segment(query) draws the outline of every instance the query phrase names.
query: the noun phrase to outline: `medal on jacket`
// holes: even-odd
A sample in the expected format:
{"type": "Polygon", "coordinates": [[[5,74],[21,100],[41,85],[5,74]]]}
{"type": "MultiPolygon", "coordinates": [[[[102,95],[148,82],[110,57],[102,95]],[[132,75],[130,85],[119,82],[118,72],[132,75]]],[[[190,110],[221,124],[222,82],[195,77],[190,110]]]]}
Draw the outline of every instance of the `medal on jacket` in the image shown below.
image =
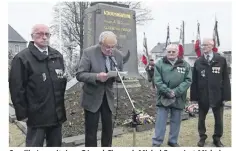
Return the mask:
{"type": "Polygon", "coordinates": [[[185,74],[185,68],[183,67],[177,67],[177,72],[184,74],[185,74]]]}
{"type": "Polygon", "coordinates": [[[205,77],[205,70],[202,70],[201,72],[201,76],[204,77],[205,77]]]}
{"type": "Polygon", "coordinates": [[[46,81],[46,74],[44,73],[42,73],[43,81],[46,81]]]}
{"type": "Polygon", "coordinates": [[[220,67],[212,67],[212,73],[216,73],[219,74],[220,72],[220,67]]]}
{"type": "Polygon", "coordinates": [[[149,64],[149,70],[151,70],[151,66],[149,64]]]}
{"type": "Polygon", "coordinates": [[[57,75],[58,78],[63,78],[63,70],[61,69],[55,69],[55,71],[57,75]]]}

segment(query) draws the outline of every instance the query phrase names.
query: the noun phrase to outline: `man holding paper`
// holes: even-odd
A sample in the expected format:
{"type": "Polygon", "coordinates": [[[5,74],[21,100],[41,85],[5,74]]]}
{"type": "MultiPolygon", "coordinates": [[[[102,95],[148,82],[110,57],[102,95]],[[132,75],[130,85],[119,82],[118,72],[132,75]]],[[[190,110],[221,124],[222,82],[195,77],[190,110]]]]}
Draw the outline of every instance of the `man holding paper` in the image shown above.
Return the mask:
{"type": "Polygon", "coordinates": [[[83,92],[81,98],[81,104],[84,109],[85,117],[85,147],[97,147],[97,132],[99,119],[99,115],[101,114],[102,128],[102,134],[101,143],[102,147],[111,147],[112,143],[112,126],[113,128],[112,119],[112,115],[115,111],[114,105],[114,101],[113,84],[116,78],[117,77],[111,77],[108,73],[115,70],[115,63],[119,71],[123,70],[123,57],[120,51],[115,49],[117,42],[116,36],[113,32],[109,31],[105,31],[100,34],[99,40],[99,44],[90,47],[84,50],[78,69],[76,76],[77,80],[84,83],[83,88],[83,92]]]}

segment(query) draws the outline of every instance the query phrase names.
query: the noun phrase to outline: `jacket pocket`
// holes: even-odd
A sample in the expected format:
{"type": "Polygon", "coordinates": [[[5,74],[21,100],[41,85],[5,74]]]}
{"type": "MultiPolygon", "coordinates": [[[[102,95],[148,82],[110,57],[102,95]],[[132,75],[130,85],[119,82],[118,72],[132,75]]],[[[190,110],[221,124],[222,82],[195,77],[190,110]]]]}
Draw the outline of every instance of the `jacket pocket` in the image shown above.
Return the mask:
{"type": "Polygon", "coordinates": [[[57,78],[59,79],[53,80],[53,83],[55,91],[65,91],[66,86],[67,82],[67,79],[65,78],[57,78]]]}
{"type": "Polygon", "coordinates": [[[87,94],[92,95],[96,95],[97,87],[93,85],[89,84],[84,84],[83,89],[83,91],[87,94]]]}
{"type": "Polygon", "coordinates": [[[60,78],[58,79],[57,79],[53,81],[54,91],[55,98],[57,102],[64,102],[64,97],[67,81],[67,79],[65,78],[60,78]]]}
{"type": "Polygon", "coordinates": [[[32,97],[32,100],[35,100],[39,102],[43,101],[47,95],[47,93],[49,88],[49,84],[48,82],[49,80],[46,74],[45,73],[43,74],[35,74],[30,77],[29,80],[27,93],[28,93],[27,95],[32,97]]]}

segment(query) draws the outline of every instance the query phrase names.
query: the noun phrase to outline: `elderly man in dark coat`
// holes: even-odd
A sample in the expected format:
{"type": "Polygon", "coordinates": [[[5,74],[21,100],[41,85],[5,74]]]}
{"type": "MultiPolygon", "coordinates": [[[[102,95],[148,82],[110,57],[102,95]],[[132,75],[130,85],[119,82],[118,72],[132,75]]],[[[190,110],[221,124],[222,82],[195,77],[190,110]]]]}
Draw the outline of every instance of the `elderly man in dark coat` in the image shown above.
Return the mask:
{"type": "Polygon", "coordinates": [[[65,74],[64,62],[62,54],[49,46],[50,33],[48,25],[38,24],[33,27],[31,35],[33,40],[29,44],[28,48],[21,51],[15,56],[12,62],[9,78],[9,86],[11,97],[15,110],[17,120],[27,122],[27,126],[26,147],[43,147],[44,140],[46,137],[46,147],[60,147],[62,143],[61,125],[66,121],[66,112],[64,102],[64,97],[67,80],[65,74]]]}
{"type": "Polygon", "coordinates": [[[231,100],[231,86],[227,69],[227,64],[226,59],[218,54],[213,52],[212,50],[214,43],[212,39],[204,39],[202,45],[204,54],[195,62],[193,70],[193,81],[191,87],[191,101],[197,101],[199,106],[199,111],[198,130],[200,138],[198,144],[199,148],[204,146],[207,135],[205,134],[206,130],[205,123],[205,119],[209,109],[211,107],[214,114],[215,120],[215,125],[213,137],[213,143],[218,147],[222,147],[223,145],[220,139],[223,133],[223,111],[224,101],[228,101],[231,100]]]}

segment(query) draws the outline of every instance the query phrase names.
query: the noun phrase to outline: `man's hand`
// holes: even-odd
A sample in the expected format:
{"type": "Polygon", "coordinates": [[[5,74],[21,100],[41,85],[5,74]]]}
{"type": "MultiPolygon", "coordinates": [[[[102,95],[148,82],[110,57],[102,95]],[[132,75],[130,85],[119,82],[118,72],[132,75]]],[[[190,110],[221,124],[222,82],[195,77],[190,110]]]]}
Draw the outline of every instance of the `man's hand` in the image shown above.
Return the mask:
{"type": "Polygon", "coordinates": [[[222,101],[222,104],[225,105],[226,101],[224,101],[226,100],[222,101]]]}
{"type": "Polygon", "coordinates": [[[155,92],[156,91],[156,87],[151,86],[150,88],[152,92],[155,92]]]}
{"type": "Polygon", "coordinates": [[[192,105],[193,104],[198,104],[198,101],[190,101],[192,105]]]}
{"type": "Polygon", "coordinates": [[[105,82],[108,78],[108,74],[103,72],[102,72],[98,74],[97,75],[97,80],[102,81],[100,82],[105,82]]]}
{"type": "Polygon", "coordinates": [[[169,98],[174,98],[175,96],[175,95],[174,91],[171,91],[165,95],[169,98]]]}
{"type": "Polygon", "coordinates": [[[173,97],[171,98],[175,97],[175,95],[174,91],[171,91],[170,93],[170,97],[173,97]]]}
{"type": "Polygon", "coordinates": [[[26,118],[21,121],[23,122],[27,122],[28,120],[28,118],[26,118]]]}

